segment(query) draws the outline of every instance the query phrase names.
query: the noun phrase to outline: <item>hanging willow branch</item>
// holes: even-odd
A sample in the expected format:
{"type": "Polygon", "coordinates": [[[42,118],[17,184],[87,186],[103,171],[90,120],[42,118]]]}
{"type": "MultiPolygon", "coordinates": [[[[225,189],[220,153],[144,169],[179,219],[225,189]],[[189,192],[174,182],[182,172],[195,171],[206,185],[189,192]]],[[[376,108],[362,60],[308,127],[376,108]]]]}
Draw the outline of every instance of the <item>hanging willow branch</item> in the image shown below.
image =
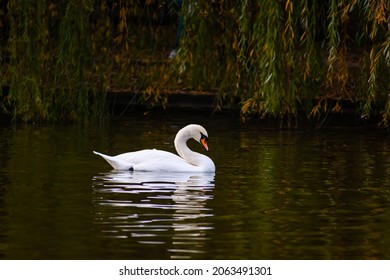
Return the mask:
{"type": "Polygon", "coordinates": [[[106,114],[106,92],[142,92],[142,101],[151,106],[166,105],[168,92],[186,90],[215,93],[216,109],[221,109],[223,105],[238,104],[243,119],[253,116],[296,116],[298,112],[311,117],[341,111],[343,101],[354,102],[358,113],[367,118],[373,115],[382,115],[383,124],[387,125],[390,115],[390,31],[389,4],[387,0],[342,0],[312,1],[308,0],[230,1],[184,1],[180,10],[177,1],[75,0],[65,1],[43,0],[9,0],[7,6],[0,5],[0,27],[2,40],[0,44],[1,70],[1,85],[9,88],[9,93],[0,97],[1,107],[11,111],[15,117],[30,121],[85,120],[106,114]],[[176,58],[168,60],[168,54],[175,45],[176,30],[182,30],[176,58]]]}

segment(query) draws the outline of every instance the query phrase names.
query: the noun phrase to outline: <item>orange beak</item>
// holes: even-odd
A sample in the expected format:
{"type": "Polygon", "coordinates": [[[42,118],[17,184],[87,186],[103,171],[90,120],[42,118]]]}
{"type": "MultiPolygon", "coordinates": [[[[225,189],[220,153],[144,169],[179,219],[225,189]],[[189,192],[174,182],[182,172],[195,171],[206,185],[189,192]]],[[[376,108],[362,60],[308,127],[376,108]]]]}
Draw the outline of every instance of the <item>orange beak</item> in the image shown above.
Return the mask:
{"type": "Polygon", "coordinates": [[[206,138],[203,138],[200,140],[202,145],[203,145],[207,152],[209,150],[207,140],[206,138]]]}

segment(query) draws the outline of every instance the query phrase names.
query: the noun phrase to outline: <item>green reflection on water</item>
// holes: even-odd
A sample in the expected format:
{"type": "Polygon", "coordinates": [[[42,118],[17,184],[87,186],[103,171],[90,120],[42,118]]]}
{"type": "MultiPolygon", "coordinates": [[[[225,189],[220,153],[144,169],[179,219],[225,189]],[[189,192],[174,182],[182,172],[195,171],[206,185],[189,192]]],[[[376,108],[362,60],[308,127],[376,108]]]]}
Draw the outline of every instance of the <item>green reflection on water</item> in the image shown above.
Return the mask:
{"type": "MultiPolygon", "coordinates": [[[[4,259],[167,259],[173,258],[210,259],[389,259],[390,185],[387,179],[390,170],[388,137],[366,131],[347,130],[307,131],[285,131],[261,129],[255,126],[232,126],[231,121],[195,118],[208,129],[210,140],[210,151],[208,155],[214,159],[217,169],[215,178],[181,178],[171,175],[153,177],[134,173],[111,173],[108,165],[90,152],[95,149],[112,154],[146,148],[155,148],[174,151],[173,141],[176,131],[186,123],[185,119],[162,119],[156,120],[131,119],[109,123],[103,126],[38,126],[28,125],[0,128],[0,146],[2,153],[0,164],[0,257],[4,259]]],[[[199,145],[189,142],[191,148],[201,152],[199,145]]]]}

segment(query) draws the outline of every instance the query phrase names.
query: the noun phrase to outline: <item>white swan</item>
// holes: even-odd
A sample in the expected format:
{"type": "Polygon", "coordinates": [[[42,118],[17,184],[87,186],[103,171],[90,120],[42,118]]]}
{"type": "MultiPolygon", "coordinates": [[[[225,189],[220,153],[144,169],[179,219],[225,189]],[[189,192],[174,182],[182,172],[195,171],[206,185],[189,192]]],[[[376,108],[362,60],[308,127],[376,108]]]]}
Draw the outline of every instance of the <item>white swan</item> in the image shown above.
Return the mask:
{"type": "Polygon", "coordinates": [[[153,149],[149,149],[125,153],[114,156],[110,156],[94,151],[94,153],[102,157],[116,170],[150,171],[155,172],[215,172],[215,166],[212,160],[208,157],[202,154],[190,150],[185,143],[192,138],[203,145],[208,152],[208,136],[207,132],[202,126],[194,124],[190,124],[181,129],[177,134],[175,138],[174,143],[177,153],[181,156],[165,151],[153,149]]]}

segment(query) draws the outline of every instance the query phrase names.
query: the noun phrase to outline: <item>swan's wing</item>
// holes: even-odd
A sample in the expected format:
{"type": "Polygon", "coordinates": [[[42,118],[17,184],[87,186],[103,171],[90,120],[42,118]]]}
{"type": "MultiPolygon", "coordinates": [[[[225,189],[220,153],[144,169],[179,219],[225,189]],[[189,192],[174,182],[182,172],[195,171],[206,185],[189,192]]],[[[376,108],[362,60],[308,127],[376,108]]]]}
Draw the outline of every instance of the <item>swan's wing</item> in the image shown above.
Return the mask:
{"type": "Polygon", "coordinates": [[[166,172],[180,172],[195,171],[196,167],[190,164],[183,159],[177,155],[173,153],[161,150],[151,149],[144,150],[122,154],[115,156],[118,158],[126,162],[130,162],[134,164],[134,170],[141,171],[166,172]]]}
{"type": "Polygon", "coordinates": [[[160,150],[153,149],[147,149],[138,151],[125,153],[114,156],[107,155],[94,151],[94,153],[100,156],[106,160],[115,170],[128,170],[151,171],[159,171],[181,169],[185,166],[190,165],[181,158],[175,154],[168,152],[160,150]]]}
{"type": "Polygon", "coordinates": [[[146,171],[161,172],[183,172],[196,171],[196,166],[190,164],[180,157],[172,153],[161,151],[156,150],[152,153],[148,154],[148,157],[141,162],[134,165],[134,170],[146,171]]]}
{"type": "Polygon", "coordinates": [[[147,149],[138,151],[126,153],[115,156],[115,158],[125,162],[129,162],[133,164],[133,169],[136,171],[169,172],[200,172],[199,167],[198,167],[187,162],[184,159],[173,153],[161,150],[151,149],[147,149]]]}
{"type": "Polygon", "coordinates": [[[134,164],[123,160],[123,159],[116,157],[110,156],[94,151],[93,152],[93,153],[100,156],[104,159],[116,170],[132,170],[134,165],[134,164]]]}
{"type": "MultiPolygon", "coordinates": [[[[214,164],[212,170],[206,170],[202,167],[190,164],[180,157],[178,155],[165,151],[153,149],[147,149],[138,151],[125,153],[114,156],[110,156],[95,152],[94,153],[102,157],[116,170],[128,170],[141,171],[164,172],[210,172],[215,170],[214,164]]],[[[204,156],[206,158],[210,161],[211,160],[204,156]]]]}

